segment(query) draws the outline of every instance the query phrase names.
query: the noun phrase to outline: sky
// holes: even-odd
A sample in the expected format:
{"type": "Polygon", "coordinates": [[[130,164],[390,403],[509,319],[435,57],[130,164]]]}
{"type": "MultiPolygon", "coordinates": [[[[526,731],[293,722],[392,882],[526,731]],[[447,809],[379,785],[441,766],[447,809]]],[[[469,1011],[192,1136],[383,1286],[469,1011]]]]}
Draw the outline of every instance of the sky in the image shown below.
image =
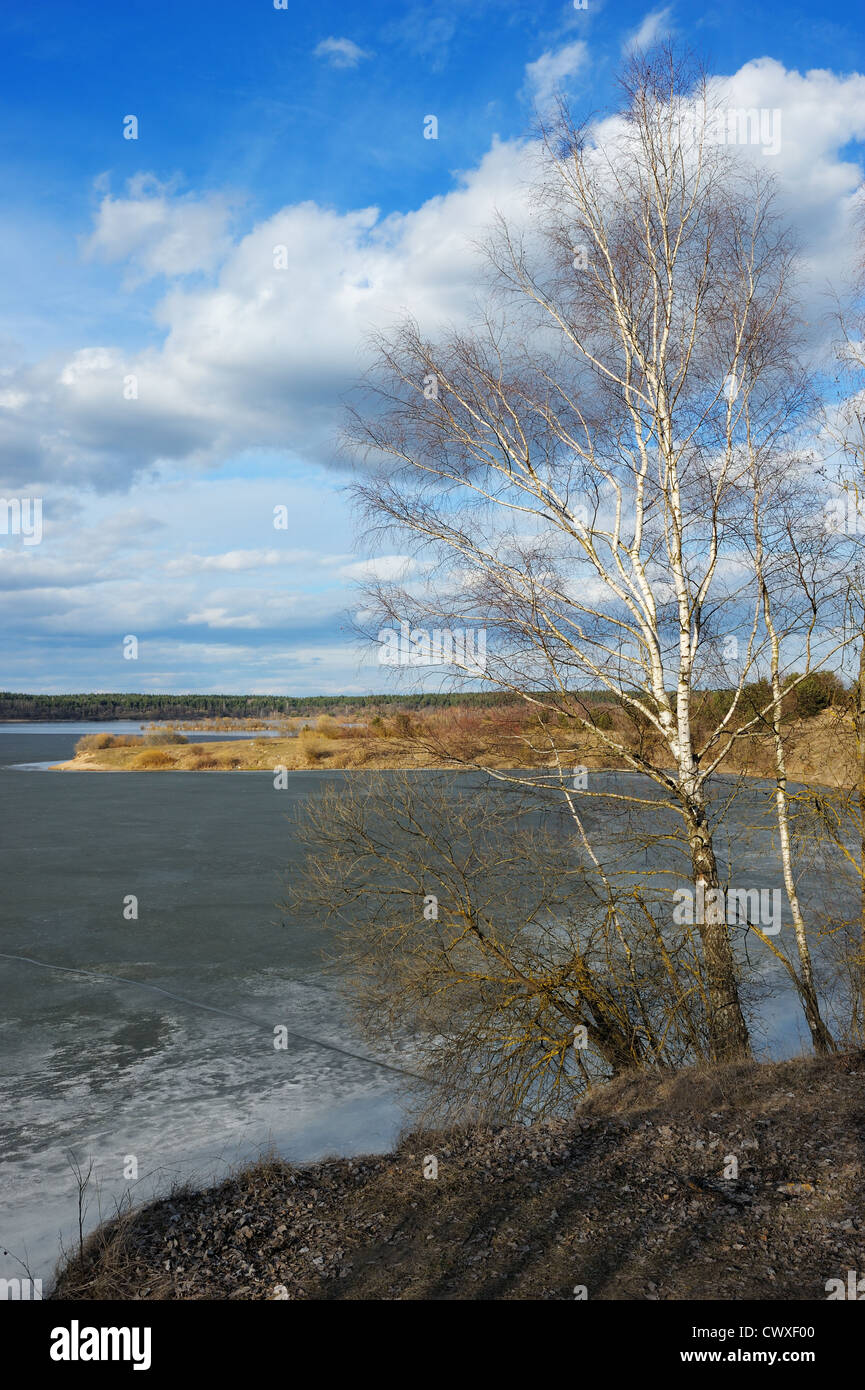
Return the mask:
{"type": "Polygon", "coordinates": [[[849,2],[736,7],[686,3],[506,3],[495,0],[302,5],[295,0],[222,0],[73,5],[49,0],[37,7],[6,3],[0,23],[0,497],[41,512],[41,533],[10,521],[0,531],[0,689],[34,692],[107,690],[330,694],[409,689],[352,630],[365,575],[411,576],[414,560],[368,545],[348,498],[349,464],[338,442],[347,399],[369,360],[369,337],[410,309],[427,330],[465,322],[481,281],[476,242],[498,209],[517,222],[524,213],[534,119],[560,90],[586,118],[616,109],[616,70],[630,49],[669,34],[694,46],[734,105],[781,110],[784,140],[772,160],[786,210],[798,232],[815,302],[851,257],[851,209],[865,158],[865,15],[849,2]]]}

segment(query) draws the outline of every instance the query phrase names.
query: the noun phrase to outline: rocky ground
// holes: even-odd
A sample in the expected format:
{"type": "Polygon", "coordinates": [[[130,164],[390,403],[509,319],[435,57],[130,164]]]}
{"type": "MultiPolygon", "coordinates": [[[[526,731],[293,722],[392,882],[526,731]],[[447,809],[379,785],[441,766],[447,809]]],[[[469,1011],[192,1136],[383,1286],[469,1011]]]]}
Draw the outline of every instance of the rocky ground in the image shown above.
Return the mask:
{"type": "Polygon", "coordinates": [[[535,1125],[408,1136],[393,1155],[326,1161],[300,1169],[267,1160],[208,1191],[175,1193],[101,1228],[60,1275],[54,1298],[193,1299],[471,1299],[824,1300],[827,1280],[865,1274],[865,1150],[865,1052],[827,1060],[723,1067],[662,1078],[634,1077],[602,1088],[570,1118],[535,1125]]]}

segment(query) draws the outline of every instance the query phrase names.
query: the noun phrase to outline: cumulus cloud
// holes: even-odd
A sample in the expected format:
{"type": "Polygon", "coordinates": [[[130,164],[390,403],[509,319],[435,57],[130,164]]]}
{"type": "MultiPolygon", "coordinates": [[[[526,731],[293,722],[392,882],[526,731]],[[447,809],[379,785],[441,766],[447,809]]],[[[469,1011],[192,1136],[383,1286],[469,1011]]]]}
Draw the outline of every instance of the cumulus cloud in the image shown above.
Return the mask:
{"type": "Polygon", "coordinates": [[[238,573],[277,566],[302,566],[307,569],[314,567],[332,570],[341,577],[345,576],[346,562],[352,558],[348,555],[329,556],[309,549],[245,549],[206,555],[191,553],[172,559],[166,565],[166,572],[173,574],[194,574],[217,571],[238,573]]]}
{"type": "Polygon", "coordinates": [[[759,111],[771,116],[777,131],[777,153],[771,153],[771,144],[750,143],[732,146],[738,158],[756,163],[776,176],[779,212],[792,225],[800,244],[800,288],[807,318],[817,341],[817,324],[825,317],[827,285],[843,283],[853,270],[857,241],[854,222],[863,173],[846,148],[851,141],[865,141],[865,76],[858,74],[842,77],[820,69],[801,74],[770,58],[751,61],[730,78],[716,78],[711,85],[713,98],[722,107],[759,111]]]}
{"type": "Polygon", "coordinates": [[[371,328],[391,322],[410,306],[431,332],[447,323],[465,323],[478,287],[478,256],[471,243],[487,227],[495,206],[513,215],[523,206],[526,152],[521,145],[496,143],[478,167],[460,178],[451,193],[431,199],[416,210],[384,217],[373,207],[341,214],[308,201],[284,208],[234,242],[212,283],[173,282],[154,312],[163,343],[136,353],[108,345],[82,347],[57,360],[7,369],[0,378],[7,408],[0,407],[0,447],[9,487],[34,479],[69,478],[104,489],[127,487],[131,479],[168,461],[197,468],[250,448],[271,447],[317,462],[335,462],[344,394],[363,371],[365,344],[371,328]]]}
{"type": "Polygon", "coordinates": [[[540,58],[528,64],[525,70],[526,90],[538,109],[542,111],[548,108],[555,95],[567,86],[567,80],[577,74],[584,66],[588,58],[588,48],[585,42],[579,40],[566,45],[557,50],[545,52],[540,58]]]}
{"type": "MultiPolygon", "coordinates": [[[[0,448],[7,489],[54,479],[118,490],[165,464],[203,469],[245,450],[266,448],[316,463],[342,462],[336,446],[345,393],[363,372],[369,329],[389,325],[408,307],[431,335],[447,324],[465,326],[478,291],[480,263],[472,243],[487,227],[496,208],[520,226],[530,217],[526,187],[536,150],[530,143],[495,143],[477,167],[460,177],[454,189],[408,212],[382,217],[375,207],[341,213],[309,201],[285,207],[231,242],[210,281],[172,280],[154,312],[162,341],[137,352],[108,344],[89,344],[51,359],[0,371],[0,448]],[[136,388],[133,399],[124,385],[132,377],[136,388]]],[[[778,108],[782,116],[780,152],[770,159],[758,146],[742,146],[737,154],[774,169],[782,203],[808,252],[804,266],[816,297],[851,263],[853,202],[862,174],[845,148],[865,135],[865,77],[817,70],[802,75],[764,58],[713,84],[717,100],[737,107],[778,108]]],[[[142,184],[129,196],[132,202],[154,198],[167,204],[150,242],[118,231],[109,238],[101,209],[97,221],[103,242],[135,263],[163,244],[160,229],[188,215],[189,200],[142,184]]],[[[212,241],[203,240],[201,266],[212,265],[212,241]]],[[[191,252],[172,264],[191,265],[191,252]]]]}
{"type": "Polygon", "coordinates": [[[314,56],[324,58],[333,68],[354,68],[364,59],[370,57],[370,53],[362,49],[352,39],[329,37],[318,44],[314,50],[314,56]]]}
{"type": "Polygon", "coordinates": [[[64,589],[91,585],[100,582],[98,566],[84,562],[72,563],[58,560],[51,556],[31,558],[32,551],[0,548],[0,590],[25,590],[64,589]]]}

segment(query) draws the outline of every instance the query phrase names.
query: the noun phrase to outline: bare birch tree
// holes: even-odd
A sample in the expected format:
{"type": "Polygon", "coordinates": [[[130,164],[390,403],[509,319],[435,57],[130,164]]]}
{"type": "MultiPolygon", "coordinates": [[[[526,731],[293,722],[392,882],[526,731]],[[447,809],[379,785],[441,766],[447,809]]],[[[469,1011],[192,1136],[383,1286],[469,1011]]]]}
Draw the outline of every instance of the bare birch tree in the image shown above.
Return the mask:
{"type": "MultiPolygon", "coordinates": [[[[858,878],[860,893],[858,940],[849,964],[853,982],[851,1005],[850,1038],[860,1042],[865,1035],[865,252],[859,251],[853,282],[847,286],[843,301],[837,300],[836,321],[837,331],[835,392],[823,409],[823,425],[826,438],[834,448],[834,479],[839,494],[826,504],[825,528],[838,537],[848,576],[849,611],[858,637],[859,654],[854,725],[857,748],[857,764],[847,786],[832,793],[821,792],[815,799],[818,828],[832,843],[847,866],[852,868],[858,878]],[[851,822],[857,830],[858,855],[851,852],[846,839],[851,822]]],[[[860,247],[865,246],[865,191],[860,187],[856,222],[860,247]]]]}
{"type": "MultiPolygon", "coordinates": [[[[770,656],[769,674],[772,702],[766,721],[770,733],[775,777],[774,799],[784,886],[792,918],[798,963],[798,971],[787,952],[763,932],[758,924],[748,924],[786,969],[800,999],[816,1053],[823,1056],[834,1050],[834,1041],[821,1012],[807,927],[796,881],[784,734],[782,725],[784,701],[793,684],[783,680],[781,638],[775,599],[792,606],[793,620],[783,623],[788,633],[795,632],[804,651],[804,677],[811,673],[811,646],[821,607],[817,597],[819,586],[837,591],[837,576],[833,577],[831,546],[826,546],[820,514],[810,528],[792,525],[784,484],[785,475],[796,472],[796,460],[769,458],[774,467],[765,468],[765,461],[751,450],[753,518],[753,562],[770,656]],[[768,515],[773,516],[773,560],[768,556],[765,536],[768,515]]],[[[746,422],[748,389],[744,387],[746,422]]]]}
{"type": "MultiPolygon", "coordinates": [[[[423,584],[377,585],[373,600],[382,619],[481,623],[495,636],[482,678],[570,721],[575,733],[589,728],[617,758],[654,781],[683,827],[696,899],[718,897],[719,872],[708,805],[708,783],[730,753],[778,705],[774,692],[756,712],[742,696],[749,681],[801,624],[797,614],[782,632],[765,604],[765,588],[744,539],[754,512],[751,459],[792,439],[807,397],[798,363],[799,334],[793,280],[794,249],[775,211],[771,179],[709,136],[716,126],[707,77],[666,48],[632,60],[623,77],[625,111],[598,127],[575,127],[565,114],[543,134],[543,161],[534,189],[535,220],[519,234],[500,220],[487,246],[495,295],[475,329],[431,343],[412,319],[380,339],[368,402],[356,409],[348,437],[368,466],[355,489],[370,528],[392,529],[438,561],[423,584]],[[727,704],[705,736],[694,725],[695,691],[713,669],[726,623],[741,635],[742,651],[727,704]],[[598,729],[579,689],[606,689],[650,736],[637,743],[598,729]]],[[[750,1047],[729,923],[714,905],[696,923],[703,955],[711,1054],[718,1059],[747,1055],[750,1047]]],[[[629,802],[657,807],[634,791],[629,802]]]]}

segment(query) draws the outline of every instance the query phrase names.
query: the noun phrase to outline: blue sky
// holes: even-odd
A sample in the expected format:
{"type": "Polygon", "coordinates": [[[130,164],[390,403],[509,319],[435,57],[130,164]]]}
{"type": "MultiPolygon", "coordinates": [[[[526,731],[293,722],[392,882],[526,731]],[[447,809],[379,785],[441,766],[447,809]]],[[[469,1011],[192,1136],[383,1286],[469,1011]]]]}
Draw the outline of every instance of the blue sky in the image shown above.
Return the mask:
{"type": "Polygon", "coordinates": [[[71,6],[50,1],[37,7],[6,6],[0,16],[0,254],[0,496],[43,499],[44,533],[38,546],[0,533],[0,687],[36,691],[107,689],[332,693],[393,688],[346,628],[365,569],[399,574],[404,557],[368,551],[353,524],[336,444],[344,395],[364,367],[366,334],[410,307],[430,326],[459,320],[476,289],[478,266],[470,246],[497,206],[518,217],[533,112],[558,84],[583,115],[614,105],[616,68],[629,42],[671,32],[693,43],[740,104],[782,108],[787,136],[777,167],[819,286],[839,268],[849,237],[845,215],[860,177],[865,123],[865,27],[854,5],[736,7],[695,5],[491,3],[274,5],[271,0],[71,6]],[[138,661],[123,660],[122,639],[139,637],[138,661]],[[288,529],[274,530],[273,508],[288,507],[288,529]],[[438,120],[438,139],[423,139],[424,117],[438,120]],[[124,117],[137,118],[137,139],[123,139],[124,117]],[[274,266],[274,247],[285,246],[285,267],[274,266]]]}

